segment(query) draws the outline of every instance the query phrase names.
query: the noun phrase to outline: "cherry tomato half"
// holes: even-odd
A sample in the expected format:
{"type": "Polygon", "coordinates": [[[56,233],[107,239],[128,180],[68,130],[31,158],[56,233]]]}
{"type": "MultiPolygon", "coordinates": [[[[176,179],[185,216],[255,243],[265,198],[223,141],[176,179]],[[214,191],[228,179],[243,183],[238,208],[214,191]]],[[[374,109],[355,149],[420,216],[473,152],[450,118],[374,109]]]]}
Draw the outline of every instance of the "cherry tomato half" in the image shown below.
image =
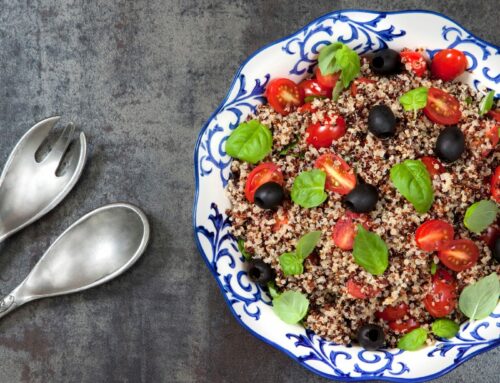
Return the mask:
{"type": "Polygon", "coordinates": [[[313,97],[330,98],[332,94],[332,89],[328,88],[324,88],[320,85],[318,81],[311,79],[307,79],[299,83],[299,87],[302,93],[302,95],[305,99],[313,97]]]}
{"type": "Polygon", "coordinates": [[[278,166],[272,163],[262,163],[252,170],[249,175],[246,182],[245,187],[245,195],[248,201],[253,203],[255,191],[263,184],[269,182],[275,182],[281,185],[284,183],[283,178],[282,172],[278,166]]]}
{"type": "Polygon", "coordinates": [[[427,169],[431,177],[432,178],[437,176],[445,172],[445,169],[438,159],[434,157],[430,156],[425,156],[419,159],[423,162],[427,169]]]}
{"type": "Polygon", "coordinates": [[[423,250],[429,252],[435,251],[439,249],[443,243],[452,240],[454,236],[454,227],[445,221],[435,219],[427,221],[420,225],[417,229],[415,235],[416,242],[418,247],[423,250]]]}
{"type": "Polygon", "coordinates": [[[349,193],[356,185],[356,177],[354,172],[344,160],[334,153],[327,153],[320,156],[316,161],[314,167],[324,171],[326,174],[326,182],[325,189],[344,195],[349,193]]]}
{"type": "Polygon", "coordinates": [[[345,120],[339,116],[335,115],[331,117],[326,116],[322,122],[319,122],[309,125],[305,132],[308,134],[307,140],[306,138],[307,143],[317,148],[327,147],[331,146],[332,142],[338,139],[344,135],[346,131],[346,127],[345,120]]]}
{"type": "Polygon", "coordinates": [[[286,115],[295,108],[301,105],[303,101],[303,97],[299,88],[293,81],[285,78],[278,78],[270,81],[266,88],[265,95],[270,105],[279,113],[283,115],[286,115]]]}
{"type": "Polygon", "coordinates": [[[459,102],[455,97],[440,89],[431,87],[428,92],[428,96],[427,103],[424,109],[424,114],[433,122],[444,125],[453,125],[459,122],[461,116],[461,112],[459,108],[459,102]]]}
{"type": "Polygon", "coordinates": [[[347,286],[347,293],[353,297],[359,299],[366,299],[368,298],[377,296],[379,292],[378,290],[373,288],[370,286],[365,287],[351,278],[347,281],[346,288],[347,286]]]}
{"type": "Polygon", "coordinates": [[[487,115],[495,120],[495,121],[500,122],[500,110],[490,110],[487,114],[487,115]]]}
{"type": "Polygon", "coordinates": [[[468,239],[461,239],[457,240],[453,240],[442,243],[439,250],[438,255],[439,259],[445,266],[454,271],[459,272],[469,268],[475,264],[479,256],[479,250],[476,244],[472,241],[468,239]]]}
{"type": "Polygon", "coordinates": [[[458,50],[454,49],[443,49],[434,55],[431,64],[431,72],[433,76],[443,80],[444,81],[450,81],[461,75],[465,70],[467,66],[467,59],[464,53],[458,50]]]}
{"type": "MultiPolygon", "coordinates": [[[[354,221],[351,216],[346,216],[339,219],[333,228],[332,233],[332,239],[335,245],[336,246],[343,250],[352,250],[353,248],[354,240],[357,233],[357,228],[358,222],[354,221]]],[[[361,224],[368,230],[368,226],[365,219],[361,220],[361,224]]]]}
{"type": "Polygon", "coordinates": [[[409,332],[421,326],[419,324],[415,319],[411,318],[405,321],[393,321],[388,323],[389,328],[393,331],[398,334],[404,334],[409,332]]]}
{"type": "Polygon", "coordinates": [[[352,82],[350,89],[351,96],[354,97],[357,95],[357,84],[364,83],[373,83],[377,82],[368,78],[361,77],[356,79],[352,82]]]}
{"type": "Polygon", "coordinates": [[[438,318],[446,316],[452,312],[456,305],[456,283],[454,278],[450,273],[443,269],[439,269],[433,277],[432,280],[431,291],[424,299],[424,305],[426,309],[433,317],[438,318]]]}
{"type": "Polygon", "coordinates": [[[395,306],[388,306],[384,308],[384,310],[376,312],[375,315],[378,318],[388,322],[395,321],[399,319],[401,319],[408,313],[409,309],[408,305],[405,303],[401,303],[395,306]]]}
{"type": "MultiPolygon", "coordinates": [[[[318,66],[317,68],[316,66],[315,73],[316,79],[322,88],[329,89],[333,90],[340,76],[340,72],[335,73],[326,75],[322,75],[321,71],[318,66]]],[[[331,97],[331,93],[330,91],[330,95],[331,97]]]]}
{"type": "Polygon", "coordinates": [[[490,189],[492,198],[498,203],[500,203],[500,166],[497,166],[494,173],[491,178],[490,185],[490,189]]]}
{"type": "Polygon", "coordinates": [[[409,50],[404,50],[400,52],[401,60],[407,70],[413,72],[417,76],[422,77],[425,73],[427,68],[427,64],[422,54],[418,52],[409,50]]]}

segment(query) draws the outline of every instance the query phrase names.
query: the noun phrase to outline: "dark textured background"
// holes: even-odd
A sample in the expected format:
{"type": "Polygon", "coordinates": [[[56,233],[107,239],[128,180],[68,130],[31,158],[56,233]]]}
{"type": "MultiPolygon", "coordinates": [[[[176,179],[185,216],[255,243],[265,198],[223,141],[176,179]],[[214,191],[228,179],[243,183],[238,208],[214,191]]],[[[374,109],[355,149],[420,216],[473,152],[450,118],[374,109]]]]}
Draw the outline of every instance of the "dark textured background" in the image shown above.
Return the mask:
{"type": "MultiPolygon", "coordinates": [[[[384,10],[428,8],[448,14],[480,37],[500,45],[498,2],[492,1],[264,1],[106,1],[0,1],[0,164],[4,163],[13,145],[30,126],[47,116],[62,114],[66,121],[72,120],[86,132],[90,145],[90,158],[82,179],[67,199],[48,216],[0,245],[0,291],[5,294],[22,280],[44,251],[61,231],[84,213],[105,203],[123,200],[141,205],[150,217],[154,236],[147,252],[130,272],[107,285],[79,294],[31,303],[0,321],[0,382],[324,382],[279,352],[252,337],[236,323],[225,304],[215,282],[198,253],[192,238],[191,209],[194,190],[192,156],[194,143],[201,126],[222,99],[238,66],[256,48],[291,33],[325,12],[343,8],[370,8],[384,10]]],[[[500,350],[496,349],[473,359],[438,382],[499,382],[500,350]]]]}

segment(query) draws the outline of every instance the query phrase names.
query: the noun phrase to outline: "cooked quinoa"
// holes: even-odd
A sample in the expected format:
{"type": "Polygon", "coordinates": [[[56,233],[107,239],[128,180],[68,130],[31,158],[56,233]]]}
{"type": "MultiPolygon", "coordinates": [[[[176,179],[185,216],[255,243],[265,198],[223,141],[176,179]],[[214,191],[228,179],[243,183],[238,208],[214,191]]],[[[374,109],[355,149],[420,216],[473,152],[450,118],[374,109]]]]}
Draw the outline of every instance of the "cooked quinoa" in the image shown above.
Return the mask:
{"type": "MultiPolygon", "coordinates": [[[[408,71],[389,77],[379,77],[372,73],[365,59],[362,63],[361,76],[372,79],[376,83],[358,83],[355,98],[346,90],[336,102],[328,99],[316,99],[312,102],[315,112],[294,112],[284,116],[276,112],[268,105],[261,105],[249,119],[255,119],[270,128],[273,134],[273,151],[265,160],[278,165],[284,176],[284,189],[288,196],[278,210],[264,210],[246,200],[244,190],[248,174],[256,166],[234,159],[231,166],[232,175],[226,191],[233,206],[227,212],[232,222],[232,234],[238,238],[244,238],[244,248],[256,258],[270,264],[276,273],[276,286],[282,290],[297,290],[307,295],[311,306],[303,323],[318,335],[340,344],[349,344],[356,336],[357,329],[363,324],[372,323],[383,326],[388,346],[395,346],[400,335],[393,333],[385,321],[376,318],[374,314],[387,306],[403,302],[408,304],[409,312],[404,319],[415,318],[423,328],[429,329],[432,319],[422,303],[430,288],[432,262],[440,263],[436,255],[422,251],[417,247],[414,234],[418,226],[428,219],[441,219],[454,225],[456,238],[468,238],[474,241],[481,251],[477,265],[456,274],[458,290],[495,271],[500,274],[500,266],[492,259],[490,250],[480,238],[465,228],[463,222],[465,210],[473,203],[490,197],[489,185],[486,181],[499,163],[500,152],[492,146],[485,134],[496,122],[480,117],[478,106],[482,96],[465,84],[417,77],[408,71]],[[376,209],[369,213],[367,223],[369,230],[380,235],[389,248],[389,266],[382,276],[374,276],[355,263],[351,251],[344,251],[335,246],[331,237],[332,229],[338,220],[347,214],[341,202],[342,195],[330,192],[326,202],[316,208],[303,208],[291,201],[289,194],[295,178],[301,171],[313,169],[315,160],[322,154],[332,151],[344,159],[362,179],[378,188],[379,198],[376,209]],[[390,182],[389,173],[392,166],[405,160],[434,155],[435,142],[443,126],[433,123],[418,110],[416,118],[413,111],[405,112],[398,100],[404,93],[421,86],[439,88],[455,96],[460,102],[462,117],[459,127],[466,136],[466,151],[460,159],[451,164],[444,164],[446,171],[433,179],[434,203],[426,214],[418,214],[410,202],[403,197],[390,182]],[[321,240],[312,255],[304,261],[304,274],[284,277],[277,258],[285,252],[292,251],[301,236],[316,229],[322,232],[321,240]],[[329,148],[316,149],[306,143],[306,128],[312,123],[322,121],[327,116],[340,115],[346,120],[347,132],[329,148]],[[370,108],[378,104],[385,104],[391,108],[397,120],[397,134],[389,140],[381,140],[368,133],[367,121],[370,108]],[[375,298],[355,299],[346,292],[346,283],[350,278],[363,287],[363,292],[380,291],[375,298]],[[297,144],[284,155],[279,152],[297,140],[297,144]],[[485,158],[481,153],[492,150],[485,158]]],[[[456,308],[449,318],[460,321],[465,319],[456,308]]]]}

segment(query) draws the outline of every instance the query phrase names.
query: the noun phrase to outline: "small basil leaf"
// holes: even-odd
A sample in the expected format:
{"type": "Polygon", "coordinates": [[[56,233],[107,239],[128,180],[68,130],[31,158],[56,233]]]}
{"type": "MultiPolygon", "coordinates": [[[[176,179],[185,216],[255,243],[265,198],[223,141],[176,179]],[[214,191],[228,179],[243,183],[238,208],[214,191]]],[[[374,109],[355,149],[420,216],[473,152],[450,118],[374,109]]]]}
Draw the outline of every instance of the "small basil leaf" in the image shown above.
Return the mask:
{"type": "Polygon", "coordinates": [[[272,149],[272,135],[270,131],[267,127],[256,120],[252,120],[247,122],[242,123],[232,132],[227,141],[225,147],[226,153],[235,158],[254,164],[266,157],[272,149]]]}
{"type": "Polygon", "coordinates": [[[398,342],[397,347],[403,350],[414,351],[420,349],[425,343],[427,339],[427,331],[422,328],[417,328],[408,333],[401,338],[398,342]]]}
{"type": "Polygon", "coordinates": [[[467,96],[465,100],[465,102],[467,105],[471,105],[473,101],[472,97],[471,96],[467,96]]]}
{"type": "Polygon", "coordinates": [[[458,332],[460,327],[457,323],[449,319],[442,318],[437,320],[433,322],[432,327],[432,332],[437,336],[443,338],[453,338],[458,332]]]}
{"type": "Polygon", "coordinates": [[[296,247],[296,253],[301,259],[305,260],[312,252],[316,246],[321,237],[321,231],[313,231],[302,236],[299,240],[296,247]]]}
{"type": "Polygon", "coordinates": [[[493,312],[497,306],[500,293],[500,285],[497,273],[493,273],[464,288],[460,294],[459,303],[459,308],[462,313],[472,320],[485,318],[493,312]]]}
{"type": "Polygon", "coordinates": [[[483,115],[487,113],[492,108],[494,100],[495,93],[492,89],[481,101],[479,105],[479,111],[480,115],[483,115]]]}
{"type": "Polygon", "coordinates": [[[303,273],[303,259],[295,253],[291,252],[292,253],[285,253],[279,256],[279,260],[280,266],[285,276],[299,275],[303,273]]]}
{"type": "Polygon", "coordinates": [[[435,275],[435,274],[437,270],[437,264],[433,262],[432,262],[430,271],[431,273],[431,275],[435,275]]]}
{"type": "Polygon", "coordinates": [[[346,45],[345,45],[335,53],[337,64],[341,70],[340,79],[344,87],[347,88],[352,80],[357,77],[360,72],[360,59],[358,54],[346,45]]]}
{"type": "Polygon", "coordinates": [[[471,205],[466,211],[464,218],[464,225],[471,231],[477,234],[481,233],[484,230],[494,222],[498,213],[498,208],[496,203],[490,200],[482,200],[471,205]]]}
{"type": "Polygon", "coordinates": [[[367,231],[362,225],[358,225],[358,230],[354,241],[353,252],[354,259],[356,263],[364,268],[365,270],[374,275],[380,275],[384,273],[388,266],[388,249],[385,243],[377,234],[367,231]]]}
{"type": "Polygon", "coordinates": [[[419,87],[408,92],[402,95],[399,99],[399,101],[403,107],[405,111],[416,110],[422,109],[426,106],[427,102],[428,94],[428,88],[423,87],[419,87]]]}
{"type": "Polygon", "coordinates": [[[268,282],[267,286],[271,297],[273,299],[277,298],[280,294],[276,286],[274,281],[270,281],[272,282],[268,282]]]}
{"type": "Polygon", "coordinates": [[[327,194],[324,190],[326,179],[326,173],[318,169],[313,169],[315,170],[301,172],[295,179],[291,191],[291,197],[292,201],[305,208],[312,208],[321,205],[327,198],[327,194]]]}
{"type": "Polygon", "coordinates": [[[237,242],[238,248],[241,253],[246,260],[250,260],[252,257],[252,255],[245,250],[244,245],[244,240],[243,238],[239,238],[237,242]]]}
{"type": "Polygon", "coordinates": [[[434,199],[434,193],[430,176],[424,164],[419,160],[405,160],[404,162],[393,166],[390,171],[390,178],[396,188],[415,208],[420,213],[426,213],[430,208],[434,199]]]}
{"type": "Polygon", "coordinates": [[[336,42],[329,45],[325,46],[320,50],[318,58],[318,65],[322,75],[326,75],[334,73],[335,69],[334,70],[335,64],[335,58],[336,52],[344,45],[340,42],[336,42]]]}
{"type": "Polygon", "coordinates": [[[291,324],[295,324],[302,320],[306,316],[309,306],[309,302],[306,296],[299,292],[295,291],[286,291],[273,300],[273,309],[276,314],[280,319],[286,323],[291,324]]]}

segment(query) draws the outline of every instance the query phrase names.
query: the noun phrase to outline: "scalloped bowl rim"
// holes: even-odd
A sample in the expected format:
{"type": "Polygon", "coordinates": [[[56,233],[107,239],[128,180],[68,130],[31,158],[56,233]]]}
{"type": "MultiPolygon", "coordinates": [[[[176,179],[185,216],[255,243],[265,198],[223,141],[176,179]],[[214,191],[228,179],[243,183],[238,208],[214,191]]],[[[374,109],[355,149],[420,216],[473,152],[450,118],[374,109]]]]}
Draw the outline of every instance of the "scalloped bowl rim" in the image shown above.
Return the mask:
{"type": "Polygon", "coordinates": [[[199,133],[195,144],[194,153],[194,164],[195,192],[192,215],[195,241],[198,250],[215,280],[230,311],[238,323],[256,338],[284,353],[301,366],[309,370],[314,374],[330,380],[346,382],[366,381],[375,380],[393,382],[422,382],[432,380],[447,374],[462,364],[475,356],[500,346],[500,338],[490,346],[482,348],[469,354],[459,361],[433,374],[415,378],[379,376],[337,377],[324,373],[297,359],[296,355],[280,345],[254,331],[253,328],[243,322],[229,301],[221,282],[217,277],[216,271],[212,268],[199,240],[196,234],[196,210],[199,198],[198,153],[202,138],[210,123],[213,119],[221,110],[224,106],[237,82],[242,71],[249,61],[250,61],[257,55],[268,48],[294,37],[307,28],[326,19],[335,15],[347,12],[359,12],[377,15],[386,15],[409,14],[413,13],[420,14],[429,14],[441,17],[449,21],[466,32],[472,37],[478,41],[500,52],[500,47],[493,44],[477,36],[455,20],[441,13],[429,10],[419,9],[412,9],[396,11],[381,11],[350,8],[346,8],[327,13],[315,19],[288,35],[264,45],[252,52],[238,68],[229,87],[228,91],[213,113],[209,117],[203,125],[199,133]]]}

